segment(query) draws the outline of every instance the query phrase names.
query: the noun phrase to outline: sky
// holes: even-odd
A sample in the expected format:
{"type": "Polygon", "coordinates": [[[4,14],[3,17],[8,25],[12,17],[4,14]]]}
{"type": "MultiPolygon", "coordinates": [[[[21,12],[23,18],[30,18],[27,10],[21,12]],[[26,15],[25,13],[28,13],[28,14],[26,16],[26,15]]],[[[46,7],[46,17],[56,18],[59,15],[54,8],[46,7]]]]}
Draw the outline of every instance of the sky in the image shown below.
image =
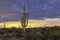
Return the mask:
{"type": "Polygon", "coordinates": [[[15,25],[14,23],[18,23],[19,24],[18,22],[22,19],[21,18],[23,11],[24,6],[25,4],[25,9],[26,11],[29,15],[29,22],[30,20],[29,24],[30,22],[29,26],[34,25],[32,26],[38,26],[36,25],[41,26],[43,25],[41,24],[48,25],[60,25],[60,0],[0,0],[0,22],[10,22],[9,25],[11,24],[15,25]],[[40,25],[38,25],[39,23],[40,25]],[[12,22],[13,23],[11,23],[11,22],[12,22]],[[30,25],[30,24],[31,24],[31,25],[30,25]]]}
{"type": "Polygon", "coordinates": [[[38,20],[46,18],[60,18],[60,0],[0,0],[0,22],[7,21],[16,21],[20,20],[21,16],[22,16],[24,4],[26,8],[25,8],[27,13],[29,13],[29,19],[37,19],[38,20]]]}

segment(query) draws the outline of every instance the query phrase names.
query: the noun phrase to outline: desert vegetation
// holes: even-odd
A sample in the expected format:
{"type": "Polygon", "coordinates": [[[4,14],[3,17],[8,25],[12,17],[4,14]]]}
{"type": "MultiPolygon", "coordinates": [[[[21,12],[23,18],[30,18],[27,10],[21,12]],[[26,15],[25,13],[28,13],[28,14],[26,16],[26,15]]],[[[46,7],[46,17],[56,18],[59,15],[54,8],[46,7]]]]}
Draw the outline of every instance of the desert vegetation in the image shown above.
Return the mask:
{"type": "MultiPolygon", "coordinates": [[[[41,28],[43,27],[37,28],[26,28],[25,32],[26,36],[25,34],[26,39],[24,40],[60,40],[60,27],[59,26],[56,26],[52,27],[47,27],[41,28]]],[[[24,39],[23,30],[22,28],[17,28],[11,27],[13,28],[0,28],[0,40],[23,40],[24,39]]]]}

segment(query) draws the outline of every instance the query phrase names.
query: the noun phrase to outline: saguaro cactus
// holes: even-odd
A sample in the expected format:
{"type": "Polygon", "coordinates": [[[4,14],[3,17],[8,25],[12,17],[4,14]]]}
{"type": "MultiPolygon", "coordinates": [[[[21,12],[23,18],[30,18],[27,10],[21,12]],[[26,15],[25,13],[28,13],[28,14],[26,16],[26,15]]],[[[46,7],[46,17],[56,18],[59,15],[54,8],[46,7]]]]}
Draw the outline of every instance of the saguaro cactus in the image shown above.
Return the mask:
{"type": "Polygon", "coordinates": [[[24,11],[22,15],[21,22],[21,26],[24,28],[26,28],[28,23],[28,15],[25,11],[25,5],[24,7],[24,11]]]}
{"type": "Polygon", "coordinates": [[[24,7],[24,11],[22,15],[21,21],[21,25],[23,28],[24,38],[25,36],[25,30],[28,24],[28,15],[25,11],[25,5],[24,7]]]}

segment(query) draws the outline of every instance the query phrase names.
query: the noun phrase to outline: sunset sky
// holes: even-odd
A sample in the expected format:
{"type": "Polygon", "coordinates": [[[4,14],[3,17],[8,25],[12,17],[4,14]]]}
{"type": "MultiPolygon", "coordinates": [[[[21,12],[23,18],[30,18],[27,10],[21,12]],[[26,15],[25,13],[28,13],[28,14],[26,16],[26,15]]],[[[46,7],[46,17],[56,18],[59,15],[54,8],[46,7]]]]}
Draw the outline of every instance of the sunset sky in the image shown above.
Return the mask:
{"type": "Polygon", "coordinates": [[[60,20],[60,0],[0,0],[0,22],[1,22],[1,24],[0,25],[2,25],[2,21],[4,23],[4,22],[9,22],[9,25],[12,25],[13,24],[15,25],[16,24],[17,25],[17,24],[20,25],[18,22],[20,21],[23,12],[23,7],[25,5],[26,8],[25,9],[26,9],[26,12],[29,13],[29,23],[30,23],[29,26],[33,27],[32,26],[37,26],[38,27],[38,26],[44,26],[44,25],[60,25],[60,21],[59,20],[60,20]],[[13,23],[10,23],[13,22],[13,23]],[[15,23],[15,24],[14,23],[15,23]],[[30,25],[31,24],[31,25],[30,25]],[[40,25],[39,25],[40,24],[40,25]]]}

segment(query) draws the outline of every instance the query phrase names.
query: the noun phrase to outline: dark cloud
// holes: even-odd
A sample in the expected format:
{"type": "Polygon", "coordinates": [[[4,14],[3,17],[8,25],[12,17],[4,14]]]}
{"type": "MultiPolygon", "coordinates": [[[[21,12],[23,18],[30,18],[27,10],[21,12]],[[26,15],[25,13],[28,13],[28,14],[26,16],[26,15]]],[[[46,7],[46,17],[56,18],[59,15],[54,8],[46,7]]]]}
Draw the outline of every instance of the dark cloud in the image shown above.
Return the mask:
{"type": "Polygon", "coordinates": [[[51,18],[58,18],[60,15],[60,0],[0,0],[0,20],[8,19],[9,20],[13,20],[11,21],[16,20],[20,20],[22,12],[23,12],[23,7],[25,3],[26,7],[26,12],[27,10],[30,15],[30,17],[28,18],[33,19],[41,19],[46,17],[51,18]]]}

